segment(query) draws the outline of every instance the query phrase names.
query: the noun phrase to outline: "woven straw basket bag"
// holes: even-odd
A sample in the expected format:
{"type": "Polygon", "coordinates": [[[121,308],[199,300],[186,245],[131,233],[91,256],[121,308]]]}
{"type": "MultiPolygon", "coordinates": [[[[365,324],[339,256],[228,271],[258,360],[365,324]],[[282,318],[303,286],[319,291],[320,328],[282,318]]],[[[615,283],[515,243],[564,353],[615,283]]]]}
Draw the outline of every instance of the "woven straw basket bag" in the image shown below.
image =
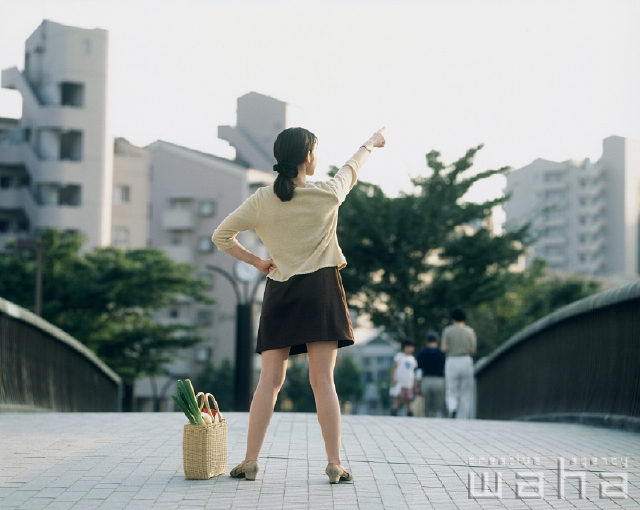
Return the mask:
{"type": "Polygon", "coordinates": [[[216,401],[212,394],[199,392],[196,396],[201,411],[205,406],[210,413],[209,399],[211,399],[216,412],[214,423],[207,425],[196,425],[188,424],[184,425],[183,444],[183,466],[186,479],[198,479],[205,480],[225,473],[227,469],[227,423],[221,414],[216,401]]]}

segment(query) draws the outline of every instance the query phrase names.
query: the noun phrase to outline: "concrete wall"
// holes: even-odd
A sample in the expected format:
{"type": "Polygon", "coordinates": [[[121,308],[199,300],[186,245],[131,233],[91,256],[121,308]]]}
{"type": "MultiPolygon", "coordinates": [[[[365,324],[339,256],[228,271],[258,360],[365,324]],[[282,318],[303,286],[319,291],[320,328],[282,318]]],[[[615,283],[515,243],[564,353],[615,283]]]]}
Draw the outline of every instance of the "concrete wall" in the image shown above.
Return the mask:
{"type": "Polygon", "coordinates": [[[114,176],[113,180],[114,190],[114,199],[112,215],[112,244],[117,245],[117,231],[124,228],[128,234],[128,242],[126,246],[118,246],[124,248],[141,248],[147,246],[149,239],[150,180],[150,156],[147,150],[133,145],[121,138],[116,138],[114,145],[114,176]],[[124,189],[127,196],[123,197],[122,187],[124,189]]]}
{"type": "MultiPolygon", "coordinates": [[[[14,68],[3,71],[2,86],[20,91],[23,97],[23,112],[19,128],[23,136],[20,151],[22,162],[31,178],[30,188],[35,196],[47,190],[57,196],[61,189],[71,185],[80,187],[80,202],[75,205],[52,204],[46,207],[36,207],[29,219],[31,233],[47,227],[82,231],[88,238],[87,248],[109,245],[111,234],[111,204],[113,161],[112,140],[109,132],[107,87],[108,33],[100,29],[90,30],[66,26],[45,20],[25,42],[25,70],[23,74],[14,68]],[[51,214],[51,205],[61,209],[76,208],[77,214],[51,214]]],[[[0,145],[0,164],[6,156],[6,151],[0,145]]]]}

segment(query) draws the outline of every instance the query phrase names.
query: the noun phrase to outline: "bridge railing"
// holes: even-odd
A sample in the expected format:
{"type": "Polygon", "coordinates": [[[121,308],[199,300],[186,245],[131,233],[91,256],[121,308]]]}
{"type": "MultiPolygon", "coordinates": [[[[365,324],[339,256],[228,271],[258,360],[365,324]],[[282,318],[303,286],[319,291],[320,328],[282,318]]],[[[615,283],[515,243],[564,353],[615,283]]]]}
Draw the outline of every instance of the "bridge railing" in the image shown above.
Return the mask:
{"type": "Polygon", "coordinates": [[[477,395],[476,414],[478,418],[562,421],[573,421],[640,430],[640,282],[594,295],[571,304],[543,318],[516,334],[490,355],[477,363],[475,368],[477,395]]]}
{"type": "Polygon", "coordinates": [[[120,411],[121,380],[119,376],[93,354],[86,346],[38,316],[14,304],[0,298],[0,411],[120,411]]]}

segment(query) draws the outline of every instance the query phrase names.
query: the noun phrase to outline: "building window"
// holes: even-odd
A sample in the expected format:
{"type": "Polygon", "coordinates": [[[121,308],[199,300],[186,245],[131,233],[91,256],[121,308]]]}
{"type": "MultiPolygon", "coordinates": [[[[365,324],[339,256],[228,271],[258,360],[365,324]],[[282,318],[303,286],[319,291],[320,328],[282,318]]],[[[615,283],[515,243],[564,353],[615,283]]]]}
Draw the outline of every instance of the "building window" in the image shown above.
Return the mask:
{"type": "Polygon", "coordinates": [[[197,326],[202,327],[210,326],[213,321],[213,315],[211,310],[207,309],[199,309],[197,312],[197,326]]]}
{"type": "Polygon", "coordinates": [[[82,157],[82,131],[69,131],[61,134],[60,137],[60,160],[81,161],[82,157]]]}
{"type": "Polygon", "coordinates": [[[84,106],[84,84],[76,83],[62,82],[60,85],[60,91],[61,97],[60,104],[63,106],[69,106],[80,107],[84,106]]]}
{"type": "Polygon", "coordinates": [[[81,186],[77,185],[68,185],[64,186],[56,183],[38,183],[36,190],[36,199],[39,205],[50,206],[69,206],[76,207],[81,205],[81,186]]]}
{"type": "Polygon", "coordinates": [[[176,306],[172,306],[169,310],[169,317],[173,319],[175,319],[179,318],[180,314],[179,308],[176,306]]]}
{"type": "Polygon", "coordinates": [[[10,225],[8,220],[0,220],[0,234],[4,234],[9,232],[10,225]]]}
{"type": "Polygon", "coordinates": [[[545,182],[562,182],[563,178],[564,177],[562,173],[554,172],[550,172],[545,174],[544,179],[545,182]]]}
{"type": "Polygon", "coordinates": [[[216,202],[213,200],[206,200],[199,203],[199,215],[202,217],[210,217],[216,215],[216,202]]]}
{"type": "Polygon", "coordinates": [[[78,185],[68,185],[66,186],[62,186],[59,188],[58,201],[58,205],[65,206],[71,206],[76,207],[81,205],[81,187],[78,185]]]}
{"type": "Polygon", "coordinates": [[[113,236],[113,240],[112,245],[117,248],[125,249],[129,248],[129,227],[114,227],[113,236]]]}
{"type": "Polygon", "coordinates": [[[116,185],[114,189],[114,203],[118,204],[129,203],[130,201],[130,187],[127,185],[116,185]]]}
{"type": "Polygon", "coordinates": [[[57,187],[55,184],[47,183],[38,183],[36,189],[36,199],[38,204],[45,206],[57,205],[57,187]]]}
{"type": "Polygon", "coordinates": [[[192,198],[171,198],[169,201],[169,205],[171,209],[187,209],[187,210],[191,209],[193,202],[192,198]]]}
{"type": "Polygon", "coordinates": [[[0,176],[0,188],[3,189],[7,189],[11,187],[11,177],[7,175],[4,175],[0,176]]]}
{"type": "Polygon", "coordinates": [[[198,251],[201,253],[211,253],[213,250],[213,244],[209,236],[201,236],[198,240],[198,251]]]}

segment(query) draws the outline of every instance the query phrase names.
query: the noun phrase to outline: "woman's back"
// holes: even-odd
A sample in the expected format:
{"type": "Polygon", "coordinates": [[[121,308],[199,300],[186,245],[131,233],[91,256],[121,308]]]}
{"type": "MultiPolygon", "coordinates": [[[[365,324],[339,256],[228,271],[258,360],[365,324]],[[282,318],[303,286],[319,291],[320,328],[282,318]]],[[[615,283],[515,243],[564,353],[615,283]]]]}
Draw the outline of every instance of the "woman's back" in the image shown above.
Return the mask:
{"type": "Polygon", "coordinates": [[[228,249],[234,245],[236,232],[252,229],[258,234],[276,265],[276,269],[269,274],[269,278],[279,281],[285,281],[295,274],[307,274],[323,267],[337,266],[342,269],[346,264],[346,260],[339,246],[336,234],[338,214],[338,208],[355,182],[357,168],[356,162],[349,162],[330,181],[308,182],[304,187],[296,188],[292,199],[284,202],[277,197],[272,186],[261,188],[221,223],[214,233],[213,240],[221,249],[228,249]]]}

